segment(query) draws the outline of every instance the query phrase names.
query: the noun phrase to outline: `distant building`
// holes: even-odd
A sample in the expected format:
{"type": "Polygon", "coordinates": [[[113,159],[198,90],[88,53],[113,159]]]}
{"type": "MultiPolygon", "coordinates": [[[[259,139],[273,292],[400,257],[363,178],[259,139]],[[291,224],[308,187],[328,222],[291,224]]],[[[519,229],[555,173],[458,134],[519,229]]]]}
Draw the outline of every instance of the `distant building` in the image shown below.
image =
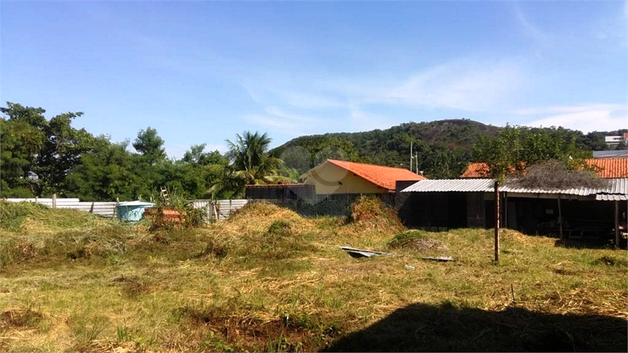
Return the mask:
{"type": "Polygon", "coordinates": [[[622,142],[627,143],[628,143],[628,133],[624,133],[623,135],[605,136],[605,141],[608,146],[615,146],[622,142]]]}

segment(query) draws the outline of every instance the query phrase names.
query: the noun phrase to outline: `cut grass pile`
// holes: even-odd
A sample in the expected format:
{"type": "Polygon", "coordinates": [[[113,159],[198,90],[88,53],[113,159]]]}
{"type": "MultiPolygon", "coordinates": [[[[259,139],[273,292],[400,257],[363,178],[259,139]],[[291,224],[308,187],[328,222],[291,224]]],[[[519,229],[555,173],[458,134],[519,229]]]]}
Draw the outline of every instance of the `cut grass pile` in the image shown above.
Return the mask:
{"type": "Polygon", "coordinates": [[[0,200],[0,230],[7,231],[27,233],[38,232],[52,233],[60,230],[77,229],[102,225],[103,223],[102,219],[92,214],[71,209],[51,209],[47,206],[41,204],[30,202],[21,202],[17,203],[0,200]]]}
{"type": "Polygon", "coordinates": [[[0,351],[201,351],[444,350],[626,350],[627,262],[625,252],[601,249],[555,247],[555,238],[531,237],[503,229],[500,266],[492,264],[492,230],[463,229],[447,232],[404,231],[394,214],[369,198],[354,206],[351,218],[303,218],[290,210],[266,203],[251,203],[234,214],[230,220],[195,229],[179,229],[150,232],[147,225],[127,226],[101,219],[82,221],[89,214],[77,214],[79,222],[49,222],[30,218],[55,219],[61,210],[44,209],[22,216],[20,226],[2,227],[0,282],[0,351]],[[353,259],[339,249],[339,245],[389,251],[401,256],[353,259]],[[456,262],[442,263],[423,261],[421,257],[433,251],[456,258],[456,262]],[[38,228],[21,227],[30,222],[40,222],[38,228]]]}

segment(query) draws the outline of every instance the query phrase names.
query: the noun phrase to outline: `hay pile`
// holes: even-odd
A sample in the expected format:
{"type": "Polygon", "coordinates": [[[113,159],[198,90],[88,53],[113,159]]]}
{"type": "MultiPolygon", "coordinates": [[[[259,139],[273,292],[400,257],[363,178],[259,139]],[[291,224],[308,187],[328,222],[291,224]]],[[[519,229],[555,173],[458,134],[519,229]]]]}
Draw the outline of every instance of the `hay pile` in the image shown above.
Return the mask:
{"type": "Polygon", "coordinates": [[[0,200],[0,228],[4,231],[46,234],[57,231],[97,226],[106,224],[108,221],[92,214],[78,210],[70,209],[53,209],[41,204],[29,202],[21,202],[17,203],[0,200]]]}
{"type": "Polygon", "coordinates": [[[387,245],[392,249],[410,249],[417,252],[424,253],[428,253],[448,251],[449,249],[446,243],[436,239],[430,238],[427,232],[418,230],[407,230],[396,235],[387,245]]]}
{"type": "Polygon", "coordinates": [[[261,231],[267,231],[273,222],[278,221],[283,221],[291,223],[293,231],[305,231],[313,228],[312,221],[304,218],[292,210],[267,202],[251,202],[243,207],[235,211],[224,224],[224,228],[236,229],[240,232],[261,231]]]}
{"type": "Polygon", "coordinates": [[[362,230],[375,230],[385,232],[399,232],[405,228],[399,219],[397,213],[391,208],[385,205],[379,198],[372,196],[361,196],[351,205],[350,214],[347,220],[347,225],[353,225],[362,230]]]}

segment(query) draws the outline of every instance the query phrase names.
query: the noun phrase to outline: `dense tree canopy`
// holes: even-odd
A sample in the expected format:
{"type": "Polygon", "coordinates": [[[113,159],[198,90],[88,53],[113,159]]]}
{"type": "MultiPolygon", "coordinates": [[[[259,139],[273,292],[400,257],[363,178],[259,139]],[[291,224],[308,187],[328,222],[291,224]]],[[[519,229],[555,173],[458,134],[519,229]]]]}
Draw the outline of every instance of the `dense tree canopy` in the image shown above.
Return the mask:
{"type": "Polygon", "coordinates": [[[491,137],[480,137],[479,141],[475,146],[475,159],[488,164],[490,176],[503,180],[506,175],[516,174],[530,167],[546,161],[558,161],[567,166],[575,167],[578,162],[584,158],[591,157],[591,151],[584,150],[576,144],[577,137],[568,130],[560,128],[556,129],[532,129],[525,127],[515,127],[507,126],[499,135],[491,137]]]}
{"type": "Polygon", "coordinates": [[[246,132],[227,142],[230,150],[224,155],[217,151],[205,151],[206,144],[192,145],[179,161],[168,159],[164,147],[164,141],[152,126],[139,131],[132,144],[137,153],[130,150],[129,142],[116,143],[104,136],[95,136],[83,129],[75,129],[71,123],[82,116],[82,112],[68,112],[46,119],[44,109],[7,102],[6,107],[0,108],[0,195],[4,197],[48,197],[53,195],[77,197],[86,200],[103,201],[157,198],[160,188],[166,187],[187,199],[243,197],[245,184],[253,184],[297,181],[303,173],[328,158],[364,162],[405,168],[409,167],[410,144],[413,143],[414,170],[421,171],[429,178],[458,178],[470,161],[487,161],[498,173],[547,160],[576,160],[590,155],[590,151],[607,148],[603,138],[608,135],[620,135],[628,130],[584,134],[578,131],[559,128],[500,128],[467,120],[449,120],[421,123],[409,123],[387,129],[356,133],[342,133],[300,137],[269,151],[271,140],[266,134],[246,132]]]}

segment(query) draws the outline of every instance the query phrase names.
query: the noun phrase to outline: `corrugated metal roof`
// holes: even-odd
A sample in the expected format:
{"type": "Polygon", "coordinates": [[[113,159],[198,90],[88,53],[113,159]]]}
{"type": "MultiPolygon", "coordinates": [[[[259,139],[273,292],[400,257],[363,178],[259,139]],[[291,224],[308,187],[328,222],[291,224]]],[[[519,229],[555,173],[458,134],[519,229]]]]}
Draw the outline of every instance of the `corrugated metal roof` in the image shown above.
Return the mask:
{"type": "MultiPolygon", "coordinates": [[[[402,192],[489,192],[494,191],[494,179],[442,179],[440,180],[422,180],[402,190],[402,192]]],[[[599,188],[586,188],[552,189],[528,188],[510,186],[507,184],[500,186],[500,191],[516,193],[560,194],[584,196],[599,194],[611,194],[628,195],[628,178],[622,178],[620,179],[607,179],[609,183],[609,187],[599,188]]]]}
{"type": "Polygon", "coordinates": [[[487,192],[493,189],[494,181],[491,179],[439,179],[433,180],[430,179],[426,180],[422,180],[402,190],[402,192],[487,192]]]}
{"type": "Polygon", "coordinates": [[[628,150],[606,150],[604,151],[593,151],[593,158],[611,158],[624,157],[628,157],[628,150]]]}
{"type": "Polygon", "coordinates": [[[600,194],[596,195],[596,200],[599,201],[624,201],[628,200],[628,197],[625,195],[617,195],[603,194],[600,194]]]}

